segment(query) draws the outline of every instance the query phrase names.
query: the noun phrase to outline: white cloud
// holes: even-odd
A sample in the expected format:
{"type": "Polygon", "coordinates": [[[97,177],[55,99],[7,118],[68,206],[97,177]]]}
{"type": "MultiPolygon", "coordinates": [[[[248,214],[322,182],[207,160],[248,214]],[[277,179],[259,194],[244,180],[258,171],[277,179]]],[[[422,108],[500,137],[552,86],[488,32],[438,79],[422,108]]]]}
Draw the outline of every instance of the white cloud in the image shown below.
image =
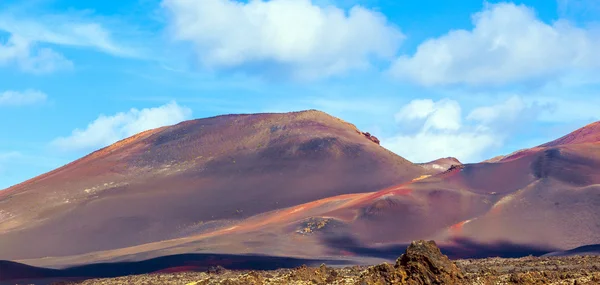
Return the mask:
{"type": "Polygon", "coordinates": [[[428,162],[443,157],[455,157],[464,162],[469,162],[480,161],[484,152],[492,147],[499,146],[494,135],[487,133],[480,133],[472,131],[465,131],[457,133],[443,133],[421,132],[415,135],[401,135],[384,140],[383,146],[413,162],[428,162]]]}
{"type": "Polygon", "coordinates": [[[81,16],[76,14],[49,14],[33,17],[28,17],[24,16],[16,17],[6,13],[0,14],[0,29],[28,41],[67,46],[91,48],[110,54],[120,56],[134,56],[134,51],[127,47],[124,47],[116,43],[111,32],[100,23],[92,20],[88,20],[81,16]]]}
{"type": "Polygon", "coordinates": [[[73,67],[73,63],[50,46],[67,46],[93,49],[113,55],[130,57],[135,56],[135,51],[117,44],[114,40],[111,32],[100,23],[86,19],[76,14],[58,14],[54,15],[48,14],[32,16],[13,9],[8,9],[4,12],[0,12],[0,32],[6,32],[9,36],[4,38],[0,37],[0,66],[15,64],[21,71],[33,73],[47,73],[63,69],[69,69],[73,67]]]}
{"type": "Polygon", "coordinates": [[[484,106],[475,108],[463,119],[461,107],[458,102],[448,99],[433,101],[428,99],[422,100],[414,100],[402,108],[396,115],[396,119],[399,124],[409,124],[418,123],[420,127],[413,133],[404,131],[397,135],[382,140],[382,145],[400,155],[414,162],[427,162],[443,157],[453,156],[462,161],[469,162],[482,161],[486,152],[503,145],[506,139],[516,128],[505,127],[525,123],[524,118],[528,118],[529,114],[537,115],[535,104],[526,104],[519,96],[513,96],[494,106],[484,106]]]}
{"type": "Polygon", "coordinates": [[[471,112],[467,117],[467,119],[479,121],[483,123],[488,125],[501,120],[515,121],[519,116],[527,107],[526,103],[518,96],[512,96],[507,100],[503,103],[491,106],[478,107],[471,112]]]}
{"type": "Polygon", "coordinates": [[[139,110],[134,108],[125,113],[123,112],[109,116],[101,115],[87,126],[84,130],[79,129],[75,129],[70,136],[57,138],[51,144],[63,150],[87,150],[104,147],[130,136],[134,135],[143,131],[164,126],[175,124],[190,118],[192,113],[190,109],[185,107],[180,106],[174,102],[158,107],[139,110]]]}
{"type": "Polygon", "coordinates": [[[37,74],[48,73],[58,70],[65,69],[70,69],[73,67],[73,63],[65,58],[64,56],[48,48],[41,48],[35,49],[35,43],[21,37],[12,35],[4,44],[0,38],[0,66],[4,66],[14,64],[23,71],[37,74]]]}
{"type": "Polygon", "coordinates": [[[436,130],[458,130],[461,125],[461,109],[459,104],[455,101],[446,99],[435,102],[429,99],[425,99],[423,100],[414,100],[400,110],[395,116],[396,122],[402,122],[406,120],[425,120],[423,127],[423,131],[436,130]]]}
{"type": "Polygon", "coordinates": [[[22,18],[18,19],[5,14],[0,14],[0,29],[31,42],[38,42],[68,46],[93,48],[111,54],[121,56],[130,56],[134,52],[126,48],[118,45],[113,39],[110,31],[98,23],[85,21],[74,15],[48,15],[32,19],[22,18]]]}
{"type": "Polygon", "coordinates": [[[483,11],[473,16],[474,29],[470,30],[454,30],[438,38],[429,39],[420,45],[414,55],[400,57],[392,66],[390,70],[391,74],[402,79],[416,82],[423,85],[438,85],[464,83],[472,85],[491,84],[502,84],[527,80],[533,80],[560,75],[579,70],[594,70],[600,68],[600,34],[596,31],[576,27],[565,20],[560,20],[550,24],[544,23],[537,18],[534,11],[526,6],[508,3],[488,4],[483,11]]]}
{"type": "MultiPolygon", "coordinates": [[[[230,0],[164,0],[161,5],[170,12],[172,20],[171,26],[175,39],[192,43],[195,47],[201,63],[210,68],[229,69],[274,64],[277,68],[277,72],[289,72],[292,76],[303,79],[329,76],[339,74],[349,70],[368,67],[372,58],[391,59],[395,54],[404,36],[398,29],[387,21],[384,15],[356,5],[347,12],[333,6],[320,7],[307,0],[251,0],[246,3],[230,0]]],[[[263,72],[268,68],[260,68],[254,72],[263,72]]]]}
{"type": "Polygon", "coordinates": [[[600,120],[600,115],[597,108],[600,104],[600,92],[595,92],[595,94],[582,94],[578,96],[547,96],[541,95],[531,98],[531,99],[554,107],[548,112],[544,112],[539,118],[539,122],[554,124],[567,124],[587,122],[596,121],[600,120]]]}
{"type": "Polygon", "coordinates": [[[47,100],[47,95],[41,91],[29,89],[22,92],[9,90],[9,91],[0,92],[0,106],[18,106],[35,104],[43,102],[47,100]]]}

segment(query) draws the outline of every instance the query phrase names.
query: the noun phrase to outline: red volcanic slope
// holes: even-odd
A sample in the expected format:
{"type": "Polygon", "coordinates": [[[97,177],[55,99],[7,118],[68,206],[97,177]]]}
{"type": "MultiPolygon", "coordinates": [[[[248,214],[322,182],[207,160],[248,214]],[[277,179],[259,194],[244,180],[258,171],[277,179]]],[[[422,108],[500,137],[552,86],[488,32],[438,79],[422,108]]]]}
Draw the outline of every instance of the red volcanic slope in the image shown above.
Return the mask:
{"type": "Polygon", "coordinates": [[[595,122],[574,131],[558,139],[530,149],[519,150],[506,156],[500,156],[484,161],[493,163],[496,162],[512,160],[532,155],[547,148],[563,146],[583,144],[594,143],[600,142],[600,122],[595,122]]]}
{"type": "Polygon", "coordinates": [[[490,199],[494,204],[486,214],[474,216],[452,227],[446,234],[455,237],[464,237],[484,242],[510,241],[519,244],[532,244],[567,249],[600,242],[600,201],[600,171],[600,143],[600,121],[586,126],[556,140],[531,149],[520,150],[510,155],[497,159],[495,163],[485,163],[466,166],[461,175],[465,182],[478,184],[477,188],[495,192],[495,199],[490,199]],[[493,170],[487,174],[480,171],[487,168],[493,170]]]}
{"type": "Polygon", "coordinates": [[[568,145],[588,143],[595,143],[600,142],[600,122],[596,122],[590,124],[571,133],[558,139],[548,143],[541,145],[541,147],[553,147],[563,145],[568,145]]]}
{"type": "Polygon", "coordinates": [[[213,118],[185,123],[158,131],[102,156],[79,163],[77,167],[60,171],[38,183],[30,183],[35,195],[28,196],[28,190],[17,189],[1,201],[15,216],[0,222],[0,242],[11,246],[0,249],[0,256],[38,257],[22,246],[24,241],[45,253],[87,253],[99,242],[102,252],[66,257],[26,260],[28,264],[48,266],[128,259],[139,259],[186,253],[252,253],[304,257],[342,256],[358,260],[375,255],[375,247],[409,242],[416,239],[436,239],[442,244],[451,244],[456,240],[468,240],[483,250],[488,245],[511,243],[517,247],[559,250],[600,243],[600,144],[590,143],[594,133],[577,131],[572,134],[568,144],[560,143],[523,150],[493,162],[459,165],[439,173],[431,173],[388,152],[350,125],[319,112],[302,112],[285,115],[277,114],[213,118]],[[53,185],[70,194],[89,181],[97,181],[106,188],[88,188],[93,195],[78,197],[66,205],[42,204],[43,194],[53,185]],[[38,236],[47,235],[69,239],[69,247],[61,247],[59,241],[43,240],[40,247],[33,242],[38,236]],[[213,156],[207,161],[189,163],[189,157],[202,157],[213,156]],[[181,165],[176,170],[163,166],[165,162],[181,165]],[[145,240],[143,234],[162,237],[145,240]],[[164,232],[175,232],[178,240],[164,232]],[[265,147],[250,147],[261,142],[265,147]],[[114,182],[106,187],[106,178],[114,182]]]}
{"type": "MultiPolygon", "coordinates": [[[[349,202],[343,196],[334,209],[323,206],[323,212],[308,211],[303,218],[314,217],[332,218],[344,223],[343,227],[338,226],[333,232],[353,237],[365,246],[383,243],[404,243],[412,239],[433,238],[440,240],[467,239],[478,243],[491,245],[502,242],[507,242],[535,247],[567,249],[589,244],[600,243],[600,186],[600,144],[592,144],[587,140],[576,140],[582,143],[536,148],[521,151],[507,159],[494,163],[467,164],[427,178],[391,187],[372,194],[355,197],[349,202]]],[[[586,132],[586,138],[594,137],[592,133],[586,132]]]]}
{"type": "Polygon", "coordinates": [[[353,125],[318,111],[306,111],[284,114],[229,115],[184,122],[174,126],[148,131],[119,142],[56,170],[0,192],[0,256],[4,259],[16,259],[71,255],[120,248],[188,236],[222,227],[251,216],[337,195],[368,192],[411,180],[424,174],[423,169],[383,148],[353,125]]]}
{"type": "MultiPolygon", "coordinates": [[[[213,234],[219,237],[197,236],[197,241],[212,243],[225,234],[233,242],[254,240],[260,250],[291,254],[285,251],[276,251],[275,248],[288,248],[303,242],[302,249],[315,254],[331,254],[342,255],[347,249],[335,250],[340,243],[322,243],[330,237],[354,239],[359,245],[367,247],[379,244],[404,243],[414,239],[433,238],[451,243],[455,239],[467,239],[479,244],[492,246],[498,243],[507,242],[534,248],[566,249],[600,242],[600,197],[599,193],[600,175],[600,144],[591,144],[587,142],[580,144],[562,145],[555,147],[540,147],[522,151],[508,159],[495,163],[485,163],[464,165],[430,177],[394,186],[372,193],[347,195],[329,198],[301,205],[248,220],[213,234]],[[286,236],[306,226],[309,219],[328,220],[335,226],[325,228],[311,235],[298,237],[290,244],[278,239],[267,240],[258,237],[266,232],[279,236],[286,236]]],[[[215,248],[222,248],[215,243],[215,248]]]]}

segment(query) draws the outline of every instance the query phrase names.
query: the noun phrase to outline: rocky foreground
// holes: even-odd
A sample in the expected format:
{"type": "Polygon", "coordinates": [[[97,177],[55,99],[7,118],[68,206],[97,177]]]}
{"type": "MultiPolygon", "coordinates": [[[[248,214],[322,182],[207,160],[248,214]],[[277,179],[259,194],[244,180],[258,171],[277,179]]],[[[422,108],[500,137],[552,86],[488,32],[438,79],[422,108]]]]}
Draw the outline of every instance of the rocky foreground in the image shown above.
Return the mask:
{"type": "Polygon", "coordinates": [[[358,285],[385,284],[525,284],[600,284],[600,256],[550,257],[528,257],[517,259],[492,258],[476,260],[462,260],[452,261],[439,250],[434,241],[416,241],[411,244],[403,255],[398,258],[395,264],[382,264],[368,267],[364,266],[356,266],[341,268],[334,268],[323,265],[317,268],[303,267],[292,269],[283,269],[272,271],[231,271],[221,267],[214,267],[206,272],[189,272],[152,274],[106,279],[97,279],[74,283],[61,282],[56,284],[105,284],[109,285],[126,284],[178,284],[193,285],[224,284],[228,285],[257,284],[354,284],[358,285]]]}

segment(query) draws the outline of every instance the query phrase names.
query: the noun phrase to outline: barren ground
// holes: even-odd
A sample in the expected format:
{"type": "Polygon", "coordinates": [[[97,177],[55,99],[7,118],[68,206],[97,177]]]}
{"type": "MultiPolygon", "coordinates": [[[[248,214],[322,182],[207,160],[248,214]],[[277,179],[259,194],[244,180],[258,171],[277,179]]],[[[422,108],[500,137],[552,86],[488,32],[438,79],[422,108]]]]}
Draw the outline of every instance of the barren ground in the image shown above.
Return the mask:
{"type": "MultiPolygon", "coordinates": [[[[324,265],[318,268],[302,267],[294,269],[283,269],[272,271],[231,271],[218,268],[213,269],[208,272],[189,272],[152,274],[103,279],[95,279],[72,283],[64,282],[54,284],[104,284],[108,285],[133,284],[192,284],[196,285],[211,284],[329,284],[412,284],[382,280],[376,281],[375,275],[381,275],[381,266],[356,266],[340,268],[328,267],[324,265]]],[[[463,284],[600,284],[600,256],[576,256],[574,257],[528,257],[516,259],[489,258],[485,259],[458,260],[454,261],[464,275],[463,284]]]]}

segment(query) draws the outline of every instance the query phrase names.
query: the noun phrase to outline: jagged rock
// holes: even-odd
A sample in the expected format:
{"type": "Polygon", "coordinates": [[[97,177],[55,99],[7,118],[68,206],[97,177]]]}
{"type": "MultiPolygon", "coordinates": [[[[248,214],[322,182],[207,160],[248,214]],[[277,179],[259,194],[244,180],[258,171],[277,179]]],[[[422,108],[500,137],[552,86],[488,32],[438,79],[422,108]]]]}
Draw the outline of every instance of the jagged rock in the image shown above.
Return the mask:
{"type": "MultiPolygon", "coordinates": [[[[334,268],[327,267],[324,263],[320,267],[316,268],[306,267],[308,266],[304,265],[293,270],[289,276],[290,281],[309,281],[308,285],[309,284],[317,284],[321,285],[330,284],[335,281],[338,276],[338,274],[334,268]]],[[[292,283],[295,284],[306,284],[304,283],[292,283]]]]}
{"type": "Polygon", "coordinates": [[[356,284],[365,285],[373,285],[396,284],[406,284],[407,276],[405,271],[387,263],[382,264],[370,267],[364,272],[360,275],[360,281],[356,284]]]}
{"type": "Polygon", "coordinates": [[[464,284],[464,276],[460,269],[445,255],[439,249],[434,241],[421,241],[413,241],[405,252],[396,262],[393,266],[385,263],[380,265],[370,267],[361,275],[359,284],[369,285],[390,284],[429,285],[456,284],[464,284]]]}
{"type": "Polygon", "coordinates": [[[465,168],[465,166],[461,164],[462,165],[451,165],[450,168],[443,173],[448,173],[456,170],[460,170],[464,168],[465,168]]]}
{"type": "Polygon", "coordinates": [[[405,271],[408,277],[406,284],[425,284],[429,285],[438,284],[461,284],[464,277],[461,271],[446,255],[442,254],[434,241],[413,241],[406,251],[397,261],[395,267],[405,271]]]}

